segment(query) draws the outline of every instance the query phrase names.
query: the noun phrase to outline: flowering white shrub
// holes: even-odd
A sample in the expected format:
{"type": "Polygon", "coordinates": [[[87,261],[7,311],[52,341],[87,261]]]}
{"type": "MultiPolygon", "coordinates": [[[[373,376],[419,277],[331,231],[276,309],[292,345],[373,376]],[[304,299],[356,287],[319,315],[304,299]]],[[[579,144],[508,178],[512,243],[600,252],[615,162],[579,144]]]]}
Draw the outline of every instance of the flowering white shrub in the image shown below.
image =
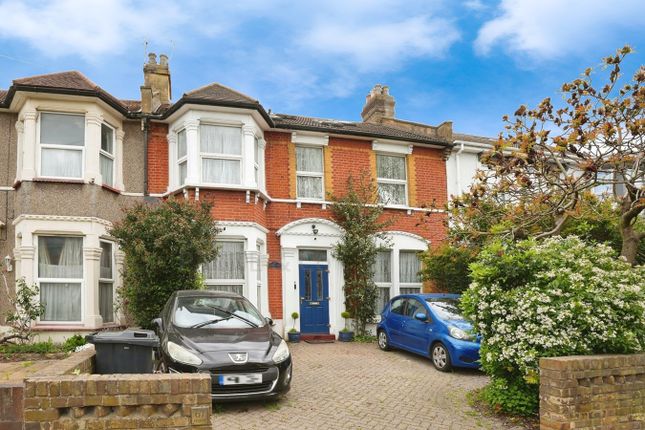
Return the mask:
{"type": "MultiPolygon", "coordinates": [[[[515,384],[533,385],[538,383],[538,361],[540,357],[605,353],[627,353],[645,351],[645,266],[634,267],[616,256],[615,252],[606,245],[587,244],[574,236],[566,238],[554,237],[541,242],[527,241],[511,244],[492,244],[485,248],[471,266],[473,282],[462,298],[463,311],[473,322],[475,330],[482,335],[481,358],[483,368],[490,376],[515,384]]],[[[527,391],[537,394],[537,385],[527,391]]]]}

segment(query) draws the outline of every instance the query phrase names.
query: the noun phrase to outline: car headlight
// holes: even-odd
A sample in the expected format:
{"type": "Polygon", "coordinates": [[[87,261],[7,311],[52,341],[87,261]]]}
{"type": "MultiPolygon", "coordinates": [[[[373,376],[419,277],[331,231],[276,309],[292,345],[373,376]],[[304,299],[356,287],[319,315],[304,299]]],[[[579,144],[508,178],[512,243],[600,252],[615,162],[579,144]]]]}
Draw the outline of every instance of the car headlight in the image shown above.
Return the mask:
{"type": "Polygon", "coordinates": [[[167,344],[167,351],[171,358],[176,361],[185,364],[197,366],[202,364],[202,360],[194,354],[189,351],[185,348],[181,346],[169,341],[167,344]]]}
{"type": "Polygon", "coordinates": [[[473,338],[472,334],[469,333],[457,327],[453,326],[449,326],[449,333],[451,337],[461,340],[472,340],[473,338]]]}
{"type": "Polygon", "coordinates": [[[284,361],[289,357],[290,353],[287,343],[283,340],[281,340],[281,342],[275,352],[272,359],[275,364],[276,364],[280,363],[284,361]]]}

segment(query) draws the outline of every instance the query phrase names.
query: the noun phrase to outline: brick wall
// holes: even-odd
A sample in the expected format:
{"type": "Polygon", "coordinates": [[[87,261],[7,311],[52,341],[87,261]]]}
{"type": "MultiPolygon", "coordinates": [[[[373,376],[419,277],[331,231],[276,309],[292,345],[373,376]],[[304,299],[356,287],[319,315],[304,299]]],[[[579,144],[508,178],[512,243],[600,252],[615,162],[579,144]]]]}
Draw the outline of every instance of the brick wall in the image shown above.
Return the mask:
{"type": "Polygon", "coordinates": [[[51,428],[72,429],[90,428],[95,429],[135,428],[157,429],[161,428],[210,430],[212,409],[210,392],[211,386],[210,376],[206,374],[130,374],[128,375],[68,375],[53,377],[39,377],[26,380],[24,392],[24,417],[26,430],[51,428]]]}
{"type": "Polygon", "coordinates": [[[168,164],[168,157],[169,157],[167,136],[168,132],[168,125],[166,124],[152,122],[149,124],[148,151],[148,189],[149,193],[166,193],[169,179],[168,164]]]}
{"type": "Polygon", "coordinates": [[[645,429],[645,354],[624,355],[573,356],[540,359],[540,428],[544,430],[593,429],[645,429]]]}

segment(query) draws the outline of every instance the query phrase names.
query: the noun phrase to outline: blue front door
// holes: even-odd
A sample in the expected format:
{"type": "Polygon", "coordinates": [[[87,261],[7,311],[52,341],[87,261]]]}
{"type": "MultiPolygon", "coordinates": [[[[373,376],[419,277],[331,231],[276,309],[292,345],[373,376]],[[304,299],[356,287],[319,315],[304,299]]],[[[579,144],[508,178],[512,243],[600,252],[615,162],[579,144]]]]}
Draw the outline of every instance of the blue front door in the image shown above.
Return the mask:
{"type": "Polygon", "coordinates": [[[309,264],[301,264],[299,267],[300,316],[301,320],[300,327],[302,333],[329,333],[329,295],[328,272],[327,265],[309,264]]]}

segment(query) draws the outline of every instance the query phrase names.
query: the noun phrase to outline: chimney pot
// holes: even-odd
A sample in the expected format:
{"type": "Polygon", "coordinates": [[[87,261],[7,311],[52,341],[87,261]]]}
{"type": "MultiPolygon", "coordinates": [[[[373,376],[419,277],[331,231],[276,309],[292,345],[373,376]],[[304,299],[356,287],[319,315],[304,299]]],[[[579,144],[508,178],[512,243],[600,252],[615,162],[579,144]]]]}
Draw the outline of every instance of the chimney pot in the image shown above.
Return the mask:
{"type": "Polygon", "coordinates": [[[156,54],[154,53],[149,53],[148,55],[149,61],[148,59],[148,64],[155,65],[157,64],[156,58],[157,58],[156,54]]]}
{"type": "Polygon", "coordinates": [[[168,56],[164,54],[160,54],[159,59],[159,64],[163,66],[167,66],[168,64],[168,56]]]}

